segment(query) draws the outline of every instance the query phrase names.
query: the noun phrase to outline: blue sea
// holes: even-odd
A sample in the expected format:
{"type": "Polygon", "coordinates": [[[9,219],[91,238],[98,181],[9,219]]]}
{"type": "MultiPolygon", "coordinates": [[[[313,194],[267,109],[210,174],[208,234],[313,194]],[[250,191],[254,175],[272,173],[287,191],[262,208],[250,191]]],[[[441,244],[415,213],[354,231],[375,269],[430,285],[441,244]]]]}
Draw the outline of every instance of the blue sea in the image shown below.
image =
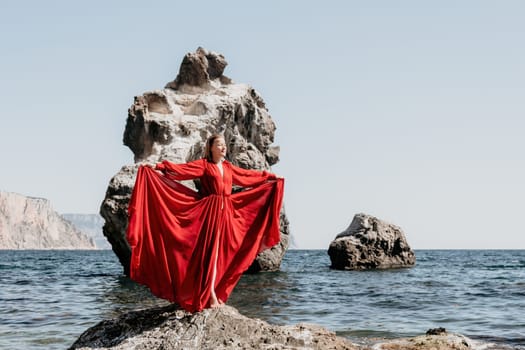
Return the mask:
{"type": "MultiPolygon", "coordinates": [[[[228,302],[246,316],[259,318],[275,324],[294,324],[302,322],[319,324],[357,343],[366,343],[372,339],[423,335],[429,328],[444,327],[450,332],[460,333],[474,339],[516,349],[525,349],[525,250],[416,250],[417,263],[414,268],[368,271],[337,271],[329,269],[330,262],[326,250],[291,250],[286,253],[280,272],[244,275],[228,302]]],[[[112,251],[0,251],[0,349],[64,349],[71,345],[83,331],[104,319],[115,317],[127,311],[166,303],[150,295],[147,289],[134,283],[122,275],[122,269],[112,251]]]]}

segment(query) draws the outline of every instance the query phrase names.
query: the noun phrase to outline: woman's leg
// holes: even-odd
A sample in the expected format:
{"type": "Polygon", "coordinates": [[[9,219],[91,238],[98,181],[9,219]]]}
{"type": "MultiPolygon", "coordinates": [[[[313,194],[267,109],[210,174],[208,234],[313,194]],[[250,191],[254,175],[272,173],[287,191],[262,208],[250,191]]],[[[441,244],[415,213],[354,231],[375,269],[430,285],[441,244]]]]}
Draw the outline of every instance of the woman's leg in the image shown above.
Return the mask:
{"type": "Polygon", "coordinates": [[[222,301],[218,300],[215,291],[215,285],[217,269],[218,252],[219,248],[219,241],[218,239],[216,244],[215,251],[215,258],[213,262],[212,280],[211,283],[211,300],[210,307],[213,308],[219,307],[222,303],[222,301]]]}

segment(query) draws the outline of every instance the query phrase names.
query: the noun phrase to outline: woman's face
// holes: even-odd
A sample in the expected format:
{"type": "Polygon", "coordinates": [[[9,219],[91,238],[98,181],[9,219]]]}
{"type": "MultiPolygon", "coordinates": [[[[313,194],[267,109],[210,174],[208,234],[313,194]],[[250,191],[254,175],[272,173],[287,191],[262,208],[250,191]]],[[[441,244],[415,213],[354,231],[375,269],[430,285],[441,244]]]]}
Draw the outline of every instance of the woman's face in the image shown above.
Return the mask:
{"type": "Polygon", "coordinates": [[[214,162],[217,162],[224,158],[226,155],[227,148],[226,145],[224,138],[220,137],[216,139],[215,139],[212,145],[211,150],[212,157],[214,162]]]}

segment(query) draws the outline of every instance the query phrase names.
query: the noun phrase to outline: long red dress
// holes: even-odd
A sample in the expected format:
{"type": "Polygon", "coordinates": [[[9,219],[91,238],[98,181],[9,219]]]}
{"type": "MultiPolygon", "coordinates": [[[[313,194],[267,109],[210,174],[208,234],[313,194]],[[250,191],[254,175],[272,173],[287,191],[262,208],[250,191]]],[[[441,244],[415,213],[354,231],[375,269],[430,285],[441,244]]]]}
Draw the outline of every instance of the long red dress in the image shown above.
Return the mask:
{"type": "Polygon", "coordinates": [[[140,166],[128,210],[129,220],[127,236],[132,252],[130,270],[130,278],[149,287],[154,295],[175,302],[188,311],[195,312],[210,306],[211,288],[214,261],[216,264],[215,290],[217,298],[225,302],[243,273],[251,264],[259,252],[280,242],[279,217],[285,180],[277,179],[272,173],[243,169],[223,160],[223,176],[217,165],[204,159],[185,164],[176,164],[165,161],[157,165],[157,169],[162,171],[164,176],[148,167],[140,166]],[[201,188],[199,193],[176,181],[200,178],[201,188]],[[250,189],[232,194],[232,183],[250,189]]]}

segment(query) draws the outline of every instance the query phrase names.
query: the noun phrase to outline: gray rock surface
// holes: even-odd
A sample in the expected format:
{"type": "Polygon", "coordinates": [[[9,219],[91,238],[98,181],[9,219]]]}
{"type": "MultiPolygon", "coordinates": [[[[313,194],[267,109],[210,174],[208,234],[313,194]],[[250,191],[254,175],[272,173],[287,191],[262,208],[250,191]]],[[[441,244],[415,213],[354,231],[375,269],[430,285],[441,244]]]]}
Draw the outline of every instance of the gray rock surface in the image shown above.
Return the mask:
{"type": "Polygon", "coordinates": [[[486,347],[490,344],[484,344],[475,342],[465,336],[458,334],[442,333],[437,335],[423,335],[411,338],[403,338],[385,341],[376,344],[371,348],[374,350],[449,350],[463,350],[482,349],[486,350],[490,349],[494,349],[504,350],[501,348],[496,348],[486,347]]]}
{"type": "Polygon", "coordinates": [[[0,249],[94,249],[95,245],[93,241],[80,231],[72,224],[54,211],[49,200],[41,198],[28,197],[15,193],[0,191],[0,249]]]}
{"type": "Polygon", "coordinates": [[[88,214],[70,213],[66,213],[61,216],[69,221],[79,230],[90,238],[94,240],[97,249],[112,249],[109,243],[103,234],[102,228],[104,224],[103,218],[98,214],[88,214]]]}
{"type": "MultiPolygon", "coordinates": [[[[124,268],[124,273],[129,274],[130,249],[125,237],[127,225],[127,208],[134,183],[138,166],[143,162],[156,163],[165,159],[177,163],[182,163],[201,158],[203,153],[205,140],[213,133],[223,133],[228,147],[227,157],[233,164],[249,169],[270,170],[270,166],[278,162],[279,147],[273,146],[275,125],[260,95],[250,85],[234,83],[222,74],[227,63],[222,55],[200,48],[194,53],[190,53],[185,56],[176,79],[166,85],[164,89],[148,92],[136,97],[128,112],[128,116],[124,133],[124,143],[133,151],[135,164],[125,165],[110,181],[100,212],[105,221],[103,231],[124,268]]],[[[253,272],[277,270],[288,246],[289,227],[283,211],[281,227],[281,244],[260,255],[250,270],[253,272]]],[[[193,182],[185,182],[189,187],[194,187],[193,182]]]]}
{"type": "Polygon", "coordinates": [[[347,339],[338,337],[333,333],[319,326],[302,324],[291,326],[279,326],[271,325],[261,320],[248,318],[242,315],[235,309],[226,305],[217,309],[207,309],[194,315],[179,309],[172,305],[127,313],[116,319],[101,322],[83,333],[70,349],[202,349],[310,349],[360,349],[347,339]]]}
{"type": "Polygon", "coordinates": [[[427,334],[411,338],[385,339],[363,339],[356,344],[320,326],[308,324],[288,325],[284,326],[272,325],[264,321],[243,316],[234,308],[225,305],[217,309],[209,309],[193,314],[183,311],[172,304],[143,310],[128,312],[117,318],[103,321],[85,331],[69,349],[87,350],[102,349],[124,350],[183,349],[187,350],[230,349],[270,349],[274,350],[289,349],[310,349],[389,350],[474,350],[478,349],[489,350],[512,349],[498,344],[476,341],[459,334],[447,333],[444,329],[440,332],[427,332],[427,334]]]}
{"type": "Polygon", "coordinates": [[[331,261],[331,268],[345,270],[376,269],[406,267],[411,266],[415,264],[415,254],[408,244],[405,236],[403,232],[399,227],[387,223],[369,215],[360,213],[355,215],[349,227],[343,232],[336,236],[335,240],[331,242],[328,251],[331,261]]]}
{"type": "Polygon", "coordinates": [[[511,350],[519,348],[508,345],[480,340],[472,339],[463,335],[454,333],[449,333],[442,327],[428,330],[425,335],[408,338],[402,338],[392,339],[375,342],[371,348],[373,350],[459,350],[511,350]]]}

